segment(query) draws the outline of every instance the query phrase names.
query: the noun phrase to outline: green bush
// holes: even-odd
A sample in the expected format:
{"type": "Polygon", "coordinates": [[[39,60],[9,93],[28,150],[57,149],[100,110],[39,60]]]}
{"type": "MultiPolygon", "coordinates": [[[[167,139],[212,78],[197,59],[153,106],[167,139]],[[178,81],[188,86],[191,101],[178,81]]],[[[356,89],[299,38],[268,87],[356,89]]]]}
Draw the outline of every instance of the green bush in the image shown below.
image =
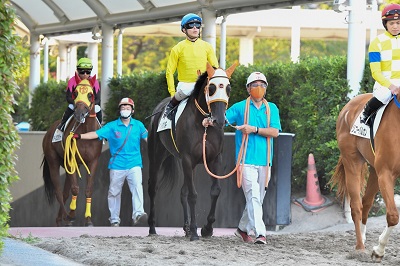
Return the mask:
{"type": "Polygon", "coordinates": [[[4,245],[3,238],[8,235],[8,227],[10,204],[12,199],[9,189],[10,184],[18,178],[15,168],[15,160],[17,159],[14,153],[19,146],[20,142],[19,136],[12,120],[11,113],[13,113],[14,95],[18,95],[18,86],[15,81],[19,78],[19,69],[23,66],[21,57],[16,47],[17,43],[22,40],[13,33],[13,24],[16,19],[15,11],[10,7],[10,3],[4,0],[0,0],[0,71],[1,75],[0,84],[0,140],[0,161],[2,162],[0,165],[0,253],[2,253],[4,245]]]}
{"type": "MultiPolygon", "coordinates": [[[[339,154],[336,141],[335,125],[338,114],[342,108],[348,101],[349,89],[347,83],[347,58],[343,56],[335,56],[322,59],[312,58],[302,58],[299,63],[278,63],[237,67],[231,79],[231,94],[228,106],[249,97],[245,86],[247,78],[251,72],[260,71],[266,75],[269,84],[266,97],[268,101],[276,103],[279,108],[283,132],[296,134],[293,141],[292,184],[293,191],[304,191],[306,184],[308,154],[313,153],[315,158],[321,189],[325,189],[333,170],[336,165],[339,154]]],[[[118,103],[122,97],[131,97],[135,103],[135,118],[142,121],[147,127],[151,119],[146,119],[161,100],[169,96],[164,72],[155,73],[151,72],[142,72],[110,79],[109,86],[109,99],[104,108],[105,122],[118,118],[118,103]]],[[[52,121],[60,118],[66,106],[64,91],[66,83],[58,84],[49,82],[48,84],[41,84],[35,91],[32,103],[31,118],[33,126],[39,130],[45,130],[52,121]],[[44,107],[43,102],[48,103],[44,107]]],[[[373,81],[371,77],[368,63],[366,61],[364,76],[361,82],[361,93],[372,91],[373,81]]],[[[226,131],[234,131],[229,126],[226,131]]]]}
{"type": "Polygon", "coordinates": [[[37,131],[47,131],[50,126],[57,120],[61,119],[64,112],[68,104],[66,100],[65,91],[67,84],[64,80],[59,83],[51,79],[48,83],[42,83],[36,87],[32,96],[31,107],[29,111],[29,114],[32,127],[32,130],[37,131]]]}

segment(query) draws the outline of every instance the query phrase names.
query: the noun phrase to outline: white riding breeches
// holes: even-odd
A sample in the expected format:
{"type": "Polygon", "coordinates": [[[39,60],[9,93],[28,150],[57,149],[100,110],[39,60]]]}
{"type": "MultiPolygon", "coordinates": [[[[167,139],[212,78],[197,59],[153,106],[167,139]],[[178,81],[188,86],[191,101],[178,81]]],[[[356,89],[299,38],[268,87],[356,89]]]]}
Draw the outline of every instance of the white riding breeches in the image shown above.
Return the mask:
{"type": "Polygon", "coordinates": [[[174,96],[176,100],[181,101],[191,95],[191,94],[194,89],[195,83],[193,83],[179,82],[176,89],[177,90],[174,96]]]}

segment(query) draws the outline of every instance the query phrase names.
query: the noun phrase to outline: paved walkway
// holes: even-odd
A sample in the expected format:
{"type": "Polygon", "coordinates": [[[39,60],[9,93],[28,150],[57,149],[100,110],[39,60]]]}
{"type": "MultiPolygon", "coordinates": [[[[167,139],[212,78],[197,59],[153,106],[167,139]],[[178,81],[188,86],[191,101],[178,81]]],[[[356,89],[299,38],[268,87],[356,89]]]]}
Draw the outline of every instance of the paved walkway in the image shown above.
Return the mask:
{"type": "MultiPolygon", "coordinates": [[[[4,247],[3,252],[0,256],[0,266],[25,266],[30,265],[53,266],[70,266],[81,265],[61,256],[44,250],[26,243],[22,240],[30,237],[47,238],[55,238],[78,237],[82,235],[111,237],[128,236],[148,236],[148,227],[14,227],[9,229],[8,233],[16,238],[4,238],[4,247]]],[[[168,236],[184,236],[183,228],[163,227],[156,227],[157,234],[168,236]]],[[[233,235],[235,228],[214,228],[214,236],[233,235]]]]}

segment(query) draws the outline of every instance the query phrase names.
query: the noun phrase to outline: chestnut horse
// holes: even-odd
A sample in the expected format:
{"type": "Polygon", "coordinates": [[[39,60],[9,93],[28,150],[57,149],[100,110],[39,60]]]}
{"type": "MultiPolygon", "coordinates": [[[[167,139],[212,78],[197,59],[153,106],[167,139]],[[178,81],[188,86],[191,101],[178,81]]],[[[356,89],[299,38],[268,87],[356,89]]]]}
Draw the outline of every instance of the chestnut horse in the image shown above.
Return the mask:
{"type": "MultiPolygon", "coordinates": [[[[178,178],[176,171],[170,170],[180,165],[175,163],[180,160],[183,169],[184,181],[181,191],[181,202],[184,213],[184,229],[186,236],[190,236],[191,241],[199,239],[196,220],[196,208],[197,194],[194,182],[194,169],[198,164],[203,163],[203,135],[205,130],[201,123],[205,117],[210,117],[214,122],[214,126],[207,129],[206,155],[206,161],[212,174],[220,175],[222,171],[222,153],[225,119],[225,114],[231,89],[229,79],[235,68],[236,63],[226,70],[212,68],[208,63],[206,72],[199,76],[192,94],[188,99],[187,104],[176,124],[176,135],[169,129],[158,132],[158,125],[164,109],[170,98],[165,99],[157,105],[153,113],[155,114],[150,122],[148,143],[149,171],[148,189],[150,200],[150,212],[148,220],[150,235],[156,235],[155,222],[155,198],[158,187],[157,182],[158,177],[163,172],[163,177],[170,186],[178,178]],[[188,210],[190,208],[190,216],[188,210]]],[[[202,228],[201,233],[203,237],[212,236],[216,205],[221,190],[218,178],[211,177],[212,182],[211,191],[211,208],[207,217],[207,224],[202,228]]]]}
{"type": "Polygon", "coordinates": [[[330,182],[333,186],[337,185],[337,195],[343,200],[345,196],[350,199],[351,215],[355,226],[356,240],[355,250],[360,251],[365,251],[366,229],[366,225],[369,212],[373,204],[376,193],[380,190],[381,194],[386,205],[386,215],[387,225],[378,240],[378,245],[374,246],[371,256],[373,260],[380,262],[383,257],[385,252],[385,248],[392,230],[398,224],[399,218],[398,212],[394,200],[394,187],[396,180],[400,173],[400,154],[398,148],[400,141],[400,110],[392,100],[384,111],[380,125],[376,133],[374,141],[375,152],[372,148],[370,140],[350,134],[350,130],[354,121],[359,118],[359,115],[366,103],[372,96],[372,94],[364,94],[355,97],[345,105],[339,114],[336,125],[336,130],[338,145],[340,152],[340,156],[333,176],[330,182]],[[369,165],[369,175],[367,178],[368,169],[367,165],[369,165]]]}
{"type": "Polygon", "coordinates": [[[91,215],[91,199],[93,188],[94,176],[98,163],[98,159],[102,150],[102,142],[97,139],[85,141],[76,141],[76,139],[72,139],[72,133],[78,133],[80,134],[96,130],[100,128],[94,109],[95,109],[93,87],[95,80],[94,76],[90,81],[86,80],[81,80],[77,86],[74,93],[75,101],[74,115],[70,123],[66,126],[62,140],[63,141],[53,142],[53,135],[60,121],[55,122],[46,133],[43,139],[42,145],[44,156],[42,164],[43,168],[43,176],[46,193],[49,203],[53,203],[55,197],[60,205],[59,211],[56,220],[56,225],[61,227],[63,219],[66,226],[71,226],[75,218],[76,201],[79,191],[76,172],[77,170],[80,176],[79,166],[84,164],[88,170],[85,194],[86,200],[85,225],[92,226],[91,215]],[[60,166],[66,168],[66,177],[63,190],[62,188],[60,174],[60,166]],[[71,189],[72,197],[68,214],[65,205],[69,195],[71,189]],[[66,154],[64,154],[72,148],[73,152],[66,154]],[[69,165],[72,163],[76,162],[76,165],[69,165]]]}

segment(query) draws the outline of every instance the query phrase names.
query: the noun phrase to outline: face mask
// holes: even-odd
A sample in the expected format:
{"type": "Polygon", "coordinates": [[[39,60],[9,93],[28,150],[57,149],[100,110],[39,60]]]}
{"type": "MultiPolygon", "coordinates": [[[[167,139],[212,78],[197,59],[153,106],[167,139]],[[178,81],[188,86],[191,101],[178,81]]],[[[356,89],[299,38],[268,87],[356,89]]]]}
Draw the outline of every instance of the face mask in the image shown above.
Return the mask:
{"type": "Polygon", "coordinates": [[[265,94],[266,90],[267,89],[260,86],[253,88],[251,88],[250,93],[250,95],[254,98],[258,99],[259,98],[263,98],[265,94]]]}
{"type": "Polygon", "coordinates": [[[131,114],[131,111],[129,110],[121,110],[120,112],[120,116],[123,118],[129,118],[131,114]]]}

